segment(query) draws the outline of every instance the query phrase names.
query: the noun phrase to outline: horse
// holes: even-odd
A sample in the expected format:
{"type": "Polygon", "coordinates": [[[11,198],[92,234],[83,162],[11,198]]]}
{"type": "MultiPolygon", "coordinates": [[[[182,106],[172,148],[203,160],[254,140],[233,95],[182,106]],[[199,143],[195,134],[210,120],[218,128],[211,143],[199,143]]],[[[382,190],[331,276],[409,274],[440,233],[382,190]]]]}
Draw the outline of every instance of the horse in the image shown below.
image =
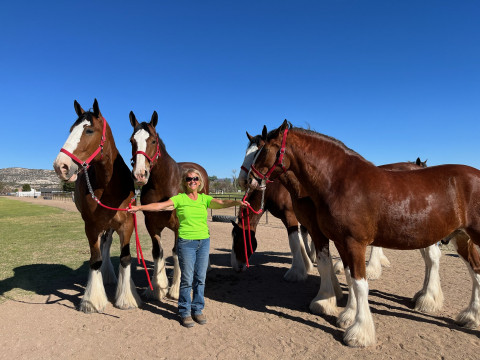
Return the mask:
{"type": "MultiPolygon", "coordinates": [[[[134,129],[130,140],[132,147],[132,175],[136,184],[142,186],[140,200],[142,204],[164,201],[179,193],[182,173],[186,170],[192,168],[198,170],[203,178],[204,186],[201,193],[209,193],[208,175],[205,169],[198,164],[190,162],[182,162],[178,163],[169,155],[163,142],[156,131],[156,126],[158,122],[158,113],[154,111],[149,123],[143,122],[139,123],[132,110],[129,115],[130,123],[134,129]]],[[[152,254],[154,261],[154,271],[152,281],[153,291],[147,287],[144,295],[161,301],[166,296],[178,300],[181,274],[176,250],[177,246],[179,222],[174,209],[173,211],[151,212],[144,212],[145,224],[152,241],[152,254]],[[161,233],[164,228],[168,228],[174,232],[175,240],[172,252],[174,267],[172,283],[168,290],[168,279],[166,274],[164,253],[161,242],[161,233]]]]}
{"type": "MultiPolygon", "coordinates": [[[[299,224],[294,212],[291,198],[286,188],[278,182],[269,185],[265,191],[264,204],[263,209],[281,220],[287,231],[290,247],[292,254],[292,264],[289,270],[284,275],[284,280],[293,282],[306,280],[308,273],[312,267],[312,263],[303,243],[300,239],[308,236],[306,227],[302,226],[299,235],[299,224]]],[[[237,222],[231,221],[233,225],[232,233],[233,245],[232,243],[231,264],[233,269],[238,272],[246,270],[247,257],[246,257],[244,239],[251,239],[252,249],[254,252],[257,246],[257,242],[255,234],[257,225],[264,212],[257,213],[252,211],[248,211],[248,219],[243,218],[246,210],[240,208],[238,214],[237,222]],[[243,224],[249,224],[251,228],[245,228],[245,238],[244,235],[243,224]],[[250,236],[247,234],[250,229],[250,236]]],[[[260,209],[262,200],[262,193],[259,191],[254,191],[248,196],[248,200],[253,209],[260,209]]],[[[247,248],[247,256],[251,256],[252,252],[249,246],[247,248]]]]}
{"type": "MultiPolygon", "coordinates": [[[[391,171],[377,167],[336,139],[308,130],[293,127],[285,120],[281,126],[269,133],[265,125],[262,132],[262,139],[265,143],[253,163],[249,178],[249,186],[255,189],[265,186],[267,180],[277,178],[284,184],[297,183],[309,194],[316,209],[315,218],[324,234],[334,242],[344,263],[349,293],[347,305],[337,318],[337,324],[345,330],[343,340],[347,345],[362,347],[374,345],[376,341],[375,327],[368,303],[368,282],[366,278],[365,261],[366,246],[371,245],[402,250],[426,248],[441,239],[450,239],[455,242],[458,236],[467,236],[478,250],[480,243],[480,170],[464,165],[441,165],[413,171],[391,171]]],[[[473,284],[472,297],[469,306],[461,312],[456,321],[462,326],[475,327],[480,324],[480,273],[469,266],[473,284]]],[[[328,254],[318,254],[319,258],[328,254]]]]}
{"type": "MultiPolygon", "coordinates": [[[[265,192],[266,208],[283,208],[283,214],[277,213],[280,217],[288,217],[290,224],[301,222],[301,232],[304,244],[295,239],[295,232],[288,233],[294,261],[301,274],[307,275],[309,269],[303,248],[315,252],[315,247],[308,245],[306,240],[309,234],[316,245],[316,249],[321,249],[329,244],[329,239],[324,236],[316,222],[312,220],[310,214],[315,211],[314,206],[309,197],[297,190],[297,196],[290,196],[285,186],[278,182],[269,184],[265,192]],[[302,263],[307,264],[305,270],[301,269],[302,263]],[[269,205],[276,202],[281,204],[269,205]],[[299,261],[301,256],[303,262],[299,261]]],[[[309,308],[312,313],[319,314],[336,315],[338,311],[336,302],[342,298],[343,294],[333,269],[332,260],[329,258],[324,261],[317,261],[317,269],[321,278],[319,290],[316,296],[310,303],[309,308]]],[[[253,137],[247,133],[249,143],[238,180],[241,187],[245,189],[247,170],[251,165],[255,155],[263,144],[259,135],[253,137]]],[[[235,224],[232,233],[234,242],[232,252],[232,263],[234,264],[234,252],[237,262],[246,263],[245,251],[241,252],[244,238],[240,226],[235,224]]],[[[262,191],[251,191],[248,200],[254,209],[261,206],[262,191]]],[[[256,248],[256,240],[254,231],[250,230],[254,249],[256,248]]],[[[250,250],[247,246],[247,256],[252,255],[250,250]]],[[[292,188],[297,189],[298,185],[291,183],[292,188]]],[[[248,235],[248,229],[244,229],[246,239],[248,235]]],[[[239,225],[243,215],[239,213],[239,225]]],[[[259,216],[248,215],[255,218],[259,216]]]]}
{"type": "MultiPolygon", "coordinates": [[[[298,233],[298,228],[287,227],[284,219],[288,219],[292,225],[296,221],[291,198],[287,190],[279,181],[268,184],[265,190],[265,210],[274,209],[273,215],[282,219],[287,229],[291,251],[293,255],[292,266],[286,275],[290,275],[292,270],[306,278],[309,270],[308,263],[303,256],[303,262],[300,261],[305,249],[315,252],[315,247],[305,241],[305,246],[298,247],[298,241],[292,241],[298,233]]],[[[419,249],[425,262],[425,278],[423,286],[414,296],[412,300],[415,304],[415,310],[427,313],[435,313],[443,307],[443,295],[440,283],[439,272],[439,263],[441,252],[436,244],[424,249],[419,249]]],[[[233,222],[234,227],[232,231],[233,242],[231,258],[232,267],[238,271],[245,269],[246,253],[248,257],[252,254],[249,246],[245,252],[244,239],[247,239],[248,233],[247,228],[244,235],[241,225],[243,213],[240,208],[237,224],[233,222]]],[[[249,169],[255,155],[263,145],[260,135],[252,136],[247,132],[249,142],[238,180],[241,187],[245,189],[249,169]]],[[[384,255],[381,247],[371,246],[370,256],[366,268],[367,280],[377,279],[381,276],[382,266],[390,266],[388,258],[384,255]]],[[[422,161],[418,157],[415,162],[399,162],[379,166],[382,168],[396,171],[421,169],[426,167],[427,160],[422,161]]],[[[250,235],[253,249],[256,249],[257,243],[255,235],[256,226],[263,213],[257,214],[253,212],[248,212],[251,224],[250,235]]],[[[262,191],[252,191],[249,195],[249,203],[255,203],[255,209],[261,205],[262,191]]],[[[321,313],[325,310],[332,312],[329,307],[319,305],[321,299],[315,298],[310,307],[312,312],[321,313]]],[[[340,273],[337,269],[344,266],[341,260],[334,264],[334,273],[340,273]]],[[[303,240],[307,239],[307,232],[301,231],[303,240]]],[[[324,292],[323,296],[329,297],[333,296],[324,292]]],[[[337,299],[342,298],[337,292],[337,299]]],[[[336,286],[334,291],[339,292],[336,286]]]]}
{"type": "Polygon", "coordinates": [[[110,127],[101,113],[96,98],[91,111],[84,111],[78,102],[74,100],[74,107],[78,118],[71,127],[69,135],[53,165],[57,175],[61,180],[75,182],[74,202],[85,223],[85,232],[89,242],[90,250],[89,273],[88,282],[79,309],[85,313],[102,312],[107,304],[107,298],[103,282],[115,282],[116,278],[110,258],[110,248],[113,230],[119,235],[121,248],[119,272],[114,304],[121,309],[137,308],[142,304],[131,277],[130,239],[134,228],[134,220],[132,215],[125,211],[111,209],[126,209],[134,197],[134,185],[128,168],[116,147],[110,127]],[[101,207],[100,202],[111,208],[101,207]]]}

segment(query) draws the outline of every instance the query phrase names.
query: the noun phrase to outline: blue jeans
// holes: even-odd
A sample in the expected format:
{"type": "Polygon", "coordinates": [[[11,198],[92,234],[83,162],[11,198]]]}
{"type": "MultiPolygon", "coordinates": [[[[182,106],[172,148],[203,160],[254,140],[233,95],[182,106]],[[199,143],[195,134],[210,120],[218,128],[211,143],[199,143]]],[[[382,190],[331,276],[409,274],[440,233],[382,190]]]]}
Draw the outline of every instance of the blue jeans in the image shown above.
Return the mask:
{"type": "Polygon", "coordinates": [[[181,273],[181,278],[178,305],[178,311],[181,318],[193,315],[200,315],[205,305],[204,294],[206,275],[208,264],[209,256],[210,238],[199,240],[186,240],[179,237],[177,247],[177,252],[181,273]],[[190,294],[193,288],[193,302],[190,294]]]}

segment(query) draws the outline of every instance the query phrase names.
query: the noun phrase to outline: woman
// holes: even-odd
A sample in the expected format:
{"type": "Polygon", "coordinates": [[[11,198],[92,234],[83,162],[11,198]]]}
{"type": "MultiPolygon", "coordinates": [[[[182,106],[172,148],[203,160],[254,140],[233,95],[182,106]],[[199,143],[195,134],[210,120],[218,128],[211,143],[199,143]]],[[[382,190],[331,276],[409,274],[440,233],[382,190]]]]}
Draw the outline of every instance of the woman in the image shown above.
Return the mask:
{"type": "Polygon", "coordinates": [[[247,206],[249,202],[216,199],[207,194],[199,193],[203,188],[204,182],[200,173],[195,169],[187,169],[182,176],[181,188],[183,192],[163,202],[153,203],[147,205],[133,206],[128,212],[145,211],[162,211],[176,209],[176,214],[179,220],[177,251],[181,272],[181,279],[178,303],[178,309],[182,325],[189,328],[196,322],[202,325],[206,323],[206,317],[202,312],[205,304],[204,295],[205,282],[209,256],[210,236],[207,221],[207,208],[218,209],[239,205],[247,206]],[[193,302],[191,296],[191,289],[193,288],[193,302]]]}

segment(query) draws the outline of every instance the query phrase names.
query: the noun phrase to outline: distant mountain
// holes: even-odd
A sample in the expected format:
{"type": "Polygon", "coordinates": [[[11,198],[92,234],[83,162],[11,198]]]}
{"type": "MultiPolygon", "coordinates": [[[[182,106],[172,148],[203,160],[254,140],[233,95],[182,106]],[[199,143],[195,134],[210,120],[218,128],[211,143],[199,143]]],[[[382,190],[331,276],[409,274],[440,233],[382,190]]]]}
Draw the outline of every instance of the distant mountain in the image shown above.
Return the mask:
{"type": "Polygon", "coordinates": [[[30,169],[14,167],[16,168],[6,168],[0,169],[0,182],[16,188],[23,186],[24,184],[28,184],[35,189],[48,187],[49,188],[61,188],[60,182],[54,170],[30,169]]]}

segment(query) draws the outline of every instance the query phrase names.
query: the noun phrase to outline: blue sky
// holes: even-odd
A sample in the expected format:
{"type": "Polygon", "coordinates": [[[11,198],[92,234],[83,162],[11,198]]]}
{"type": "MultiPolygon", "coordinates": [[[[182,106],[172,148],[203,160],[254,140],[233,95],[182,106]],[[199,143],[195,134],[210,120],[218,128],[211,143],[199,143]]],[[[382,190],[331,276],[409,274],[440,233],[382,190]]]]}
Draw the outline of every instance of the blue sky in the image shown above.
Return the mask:
{"type": "Polygon", "coordinates": [[[428,159],[428,164],[461,163],[480,168],[478,147],[480,131],[480,3],[476,1],[301,0],[211,1],[46,1],[3,2],[0,6],[1,46],[0,68],[1,114],[0,168],[15,167],[50,169],[76,117],[73,106],[74,99],[88,110],[96,97],[102,112],[112,128],[117,146],[126,161],[131,157],[129,113],[132,109],[140,121],[149,121],[154,110],[160,115],[157,129],[171,156],[177,161],[193,161],[202,164],[212,176],[229,177],[242,163],[247,142],[245,131],[255,136],[265,124],[269,130],[278,127],[285,117],[296,126],[307,127],[336,138],[375,164],[428,159]]]}

